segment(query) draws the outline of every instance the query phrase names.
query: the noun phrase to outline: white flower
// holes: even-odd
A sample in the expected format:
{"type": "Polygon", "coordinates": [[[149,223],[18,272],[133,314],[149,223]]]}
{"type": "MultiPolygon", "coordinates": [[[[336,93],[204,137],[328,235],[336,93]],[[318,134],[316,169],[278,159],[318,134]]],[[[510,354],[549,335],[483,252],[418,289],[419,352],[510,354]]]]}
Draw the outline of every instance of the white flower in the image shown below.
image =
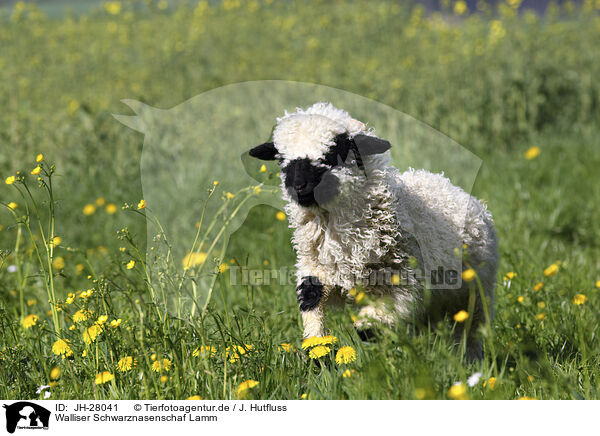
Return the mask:
{"type": "Polygon", "coordinates": [[[475,386],[479,381],[482,375],[480,372],[476,372],[469,377],[467,381],[467,384],[471,387],[475,386]]]}
{"type": "Polygon", "coordinates": [[[48,389],[51,387],[48,385],[41,385],[41,386],[37,388],[36,393],[37,394],[39,394],[46,389],[48,389]]]}
{"type": "Polygon", "coordinates": [[[51,392],[49,391],[45,391],[44,394],[44,399],[48,399],[51,395],[51,392]]]}
{"type": "Polygon", "coordinates": [[[9,273],[13,273],[17,271],[17,266],[15,265],[9,265],[7,268],[7,270],[9,273]]]}

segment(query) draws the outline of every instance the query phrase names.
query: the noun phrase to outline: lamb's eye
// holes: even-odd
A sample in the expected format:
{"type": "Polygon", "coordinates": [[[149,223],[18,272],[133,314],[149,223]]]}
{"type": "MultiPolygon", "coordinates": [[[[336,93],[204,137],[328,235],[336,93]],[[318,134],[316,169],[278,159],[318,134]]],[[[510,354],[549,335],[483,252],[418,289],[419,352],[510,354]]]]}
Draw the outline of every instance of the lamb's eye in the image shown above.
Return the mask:
{"type": "Polygon", "coordinates": [[[340,134],[335,137],[334,140],[335,145],[331,147],[329,151],[322,160],[323,163],[331,167],[338,166],[340,162],[345,163],[347,157],[349,152],[352,147],[352,139],[348,137],[348,136],[345,132],[344,134],[340,134]]]}

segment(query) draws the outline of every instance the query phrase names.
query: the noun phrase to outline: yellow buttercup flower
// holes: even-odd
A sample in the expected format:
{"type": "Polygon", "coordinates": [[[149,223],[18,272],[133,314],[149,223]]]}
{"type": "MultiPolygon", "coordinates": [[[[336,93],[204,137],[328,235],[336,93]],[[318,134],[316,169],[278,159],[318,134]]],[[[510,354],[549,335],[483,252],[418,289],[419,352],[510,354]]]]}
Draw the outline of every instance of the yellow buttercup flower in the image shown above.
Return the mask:
{"type": "Polygon", "coordinates": [[[33,175],[39,175],[41,171],[41,167],[39,165],[37,166],[33,169],[32,170],[30,174],[33,175]]]}
{"type": "Polygon", "coordinates": [[[131,269],[133,269],[135,265],[135,261],[134,260],[131,260],[126,264],[126,268],[130,270],[131,269]]]}
{"type": "Polygon", "coordinates": [[[100,385],[109,382],[114,379],[114,375],[108,371],[104,371],[97,374],[95,379],[95,383],[96,385],[100,385]]]}
{"type": "Polygon", "coordinates": [[[10,176],[5,179],[5,183],[8,185],[11,185],[16,181],[16,177],[14,176],[10,176]]]}
{"type": "Polygon", "coordinates": [[[113,328],[116,328],[120,326],[122,321],[121,319],[115,319],[110,322],[110,326],[113,328]]]}
{"type": "Polygon", "coordinates": [[[496,377],[491,377],[486,381],[484,381],[483,386],[486,387],[491,390],[495,389],[497,381],[496,377]]]}
{"type": "Polygon", "coordinates": [[[537,146],[531,146],[525,153],[525,157],[527,160],[531,160],[537,157],[541,152],[540,148],[537,146]]]}
{"type": "Polygon", "coordinates": [[[190,252],[183,258],[182,263],[184,270],[201,265],[206,261],[207,255],[205,252],[196,252],[192,253],[190,252]]]}
{"type": "Polygon", "coordinates": [[[356,353],[354,349],[350,346],[345,346],[340,348],[336,354],[335,360],[338,365],[350,363],[356,361],[356,353]]]}
{"type": "Polygon", "coordinates": [[[468,312],[464,310],[461,310],[455,314],[453,318],[455,321],[461,323],[467,320],[469,316],[468,312]]]}
{"type": "Polygon", "coordinates": [[[18,204],[14,202],[9,202],[7,205],[9,209],[14,210],[18,207],[18,204]]]}
{"type": "Polygon", "coordinates": [[[99,207],[105,206],[104,205],[106,201],[103,197],[99,197],[95,200],[95,204],[99,207]]]}
{"type": "Polygon", "coordinates": [[[542,312],[543,313],[539,313],[536,317],[536,320],[541,321],[545,320],[546,314],[542,312]]]}
{"type": "Polygon", "coordinates": [[[65,262],[63,257],[62,257],[59,256],[55,258],[52,264],[55,269],[60,270],[64,268],[65,266],[65,262]]]}
{"type": "Polygon", "coordinates": [[[596,288],[600,288],[600,280],[597,280],[595,284],[596,288]]]}
{"type": "Polygon", "coordinates": [[[267,171],[266,165],[263,164],[260,168],[260,172],[262,173],[266,173],[267,171]]]}
{"type": "Polygon", "coordinates": [[[135,365],[135,361],[132,356],[127,356],[120,359],[117,364],[117,368],[119,372],[126,372],[132,370],[135,365]]]}
{"type": "Polygon", "coordinates": [[[342,377],[345,378],[349,378],[353,377],[356,372],[354,369],[347,369],[343,372],[342,377]]]}
{"type": "Polygon", "coordinates": [[[78,323],[84,322],[85,321],[90,317],[91,313],[91,311],[86,309],[79,309],[73,316],[73,322],[78,323]]]}
{"type": "Polygon", "coordinates": [[[295,351],[295,350],[294,346],[288,343],[281,343],[278,348],[279,348],[279,351],[284,352],[291,352],[295,351]]]}
{"type": "Polygon", "coordinates": [[[99,316],[96,322],[98,325],[102,325],[107,321],[108,317],[107,315],[103,315],[99,316]]]}
{"type": "Polygon", "coordinates": [[[52,350],[54,354],[68,357],[72,355],[72,351],[70,347],[69,342],[68,340],[58,339],[60,340],[55,341],[52,347],[52,350]]]}
{"type": "Polygon", "coordinates": [[[102,330],[101,326],[94,324],[85,330],[82,336],[84,342],[88,345],[95,341],[97,337],[101,334],[102,330]]]}
{"type": "Polygon", "coordinates": [[[142,200],[140,200],[137,206],[137,209],[140,210],[144,209],[146,206],[146,202],[143,198],[142,200]]]}
{"type": "Polygon", "coordinates": [[[236,196],[233,193],[229,192],[228,192],[225,194],[227,199],[232,199],[236,196]]]}
{"type": "Polygon", "coordinates": [[[114,203],[111,203],[107,204],[105,209],[108,214],[113,214],[117,212],[117,207],[114,203]]]}
{"type": "Polygon", "coordinates": [[[519,296],[517,299],[517,300],[519,303],[523,303],[525,299],[524,296],[519,296]]]}
{"type": "Polygon", "coordinates": [[[467,281],[465,282],[470,282],[474,280],[476,276],[476,273],[474,269],[473,268],[469,268],[462,272],[462,280],[467,281]]]}
{"type": "Polygon", "coordinates": [[[309,357],[312,359],[317,359],[326,355],[330,352],[330,348],[322,345],[318,345],[311,349],[309,353],[309,357]]]}
{"type": "Polygon", "coordinates": [[[164,359],[160,359],[153,362],[151,369],[155,372],[169,371],[172,365],[172,363],[169,359],[163,358],[164,359]]]}
{"type": "Polygon", "coordinates": [[[540,291],[543,287],[544,286],[543,282],[539,282],[533,286],[533,290],[536,292],[540,291]]]}
{"type": "Polygon", "coordinates": [[[242,398],[247,394],[249,390],[254,388],[259,385],[259,382],[254,380],[248,380],[243,382],[237,387],[236,392],[238,397],[242,398]]]}
{"type": "Polygon", "coordinates": [[[83,209],[83,213],[85,216],[89,216],[95,213],[96,209],[96,207],[92,204],[86,204],[83,209]]]}
{"type": "Polygon", "coordinates": [[[34,314],[30,314],[23,319],[22,324],[23,328],[28,329],[32,327],[38,323],[39,318],[38,316],[34,314]]]}
{"type": "Polygon", "coordinates": [[[55,367],[51,370],[50,375],[50,379],[52,380],[56,380],[60,378],[61,372],[60,368],[59,367],[55,367]]]}
{"type": "Polygon", "coordinates": [[[516,275],[517,274],[513,272],[509,272],[505,274],[503,278],[504,278],[505,282],[506,281],[512,280],[516,275]]]}
{"type": "Polygon", "coordinates": [[[455,400],[464,400],[468,399],[467,390],[465,385],[461,383],[459,383],[454,385],[449,389],[448,393],[448,397],[455,400]]]}
{"type": "Polygon", "coordinates": [[[286,220],[286,214],[284,212],[280,211],[277,211],[275,215],[276,219],[282,221],[286,220]]]}
{"type": "Polygon", "coordinates": [[[582,305],[586,303],[588,299],[587,298],[584,294],[576,294],[573,299],[573,303],[577,305],[582,305]]]}
{"type": "Polygon", "coordinates": [[[44,155],[40,153],[36,156],[36,162],[39,163],[43,161],[44,159],[44,155]]]}
{"type": "Polygon", "coordinates": [[[215,356],[217,351],[215,347],[213,346],[203,345],[193,350],[192,355],[193,357],[197,357],[201,355],[204,357],[213,357],[215,356]]]}
{"type": "Polygon", "coordinates": [[[547,277],[551,277],[557,274],[559,269],[558,264],[554,263],[553,263],[544,270],[543,274],[547,277]]]}
{"type": "Polygon", "coordinates": [[[49,243],[49,244],[53,246],[57,246],[61,244],[62,240],[63,239],[59,236],[56,236],[50,240],[49,243]]]}

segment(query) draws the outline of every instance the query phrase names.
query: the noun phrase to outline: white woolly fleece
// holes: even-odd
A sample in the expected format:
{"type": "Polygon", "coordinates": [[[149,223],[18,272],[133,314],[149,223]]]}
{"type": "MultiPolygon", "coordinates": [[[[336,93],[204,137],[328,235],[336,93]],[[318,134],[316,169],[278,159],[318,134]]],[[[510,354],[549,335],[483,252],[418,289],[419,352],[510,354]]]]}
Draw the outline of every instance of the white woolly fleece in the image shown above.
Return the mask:
{"type": "MultiPolygon", "coordinates": [[[[444,175],[411,169],[402,173],[389,164],[389,152],[363,158],[366,175],[350,157],[350,165],[332,169],[340,184],[338,196],[325,205],[304,207],[293,201],[286,190],[282,173],[282,189],[290,225],[294,229],[293,244],[297,253],[298,285],[305,276],[316,276],[324,286],[324,300],[312,311],[303,313],[305,337],[323,335],[324,304],[335,293],[344,295],[362,278],[382,269],[412,273],[411,258],[416,258],[424,271],[440,268],[457,270],[459,275],[465,267],[456,252],[466,245],[469,266],[476,269],[487,296],[492,303],[498,261],[497,244],[492,217],[483,203],[452,183],[444,175]]],[[[305,157],[316,161],[327,152],[331,139],[339,133],[347,132],[351,136],[361,132],[374,136],[372,131],[367,132],[364,124],[351,118],[348,113],[325,103],[318,103],[308,108],[279,118],[274,135],[275,144],[284,160],[305,157]]],[[[397,314],[404,318],[426,316],[422,281],[409,280],[399,285],[383,285],[367,286],[366,291],[378,296],[387,295],[392,296],[397,314]]],[[[436,310],[436,302],[447,311],[464,309],[469,293],[468,284],[457,289],[434,291],[432,307],[436,310]]],[[[374,305],[363,310],[369,317],[388,322],[392,317],[374,305]]],[[[484,314],[479,300],[473,319],[473,332],[484,314]]],[[[480,347],[474,346],[470,352],[476,357],[480,355],[480,347]]]]}

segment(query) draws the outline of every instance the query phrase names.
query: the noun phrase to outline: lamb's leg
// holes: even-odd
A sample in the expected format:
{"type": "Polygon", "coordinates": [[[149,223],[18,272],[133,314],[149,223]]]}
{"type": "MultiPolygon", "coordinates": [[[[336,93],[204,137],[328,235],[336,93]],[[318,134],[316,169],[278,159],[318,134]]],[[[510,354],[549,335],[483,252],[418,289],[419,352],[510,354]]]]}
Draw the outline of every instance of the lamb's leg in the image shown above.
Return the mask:
{"type": "Polygon", "coordinates": [[[324,336],[324,305],[328,294],[327,290],[316,276],[304,276],[297,288],[297,297],[303,320],[304,330],[303,337],[324,336]]]}

